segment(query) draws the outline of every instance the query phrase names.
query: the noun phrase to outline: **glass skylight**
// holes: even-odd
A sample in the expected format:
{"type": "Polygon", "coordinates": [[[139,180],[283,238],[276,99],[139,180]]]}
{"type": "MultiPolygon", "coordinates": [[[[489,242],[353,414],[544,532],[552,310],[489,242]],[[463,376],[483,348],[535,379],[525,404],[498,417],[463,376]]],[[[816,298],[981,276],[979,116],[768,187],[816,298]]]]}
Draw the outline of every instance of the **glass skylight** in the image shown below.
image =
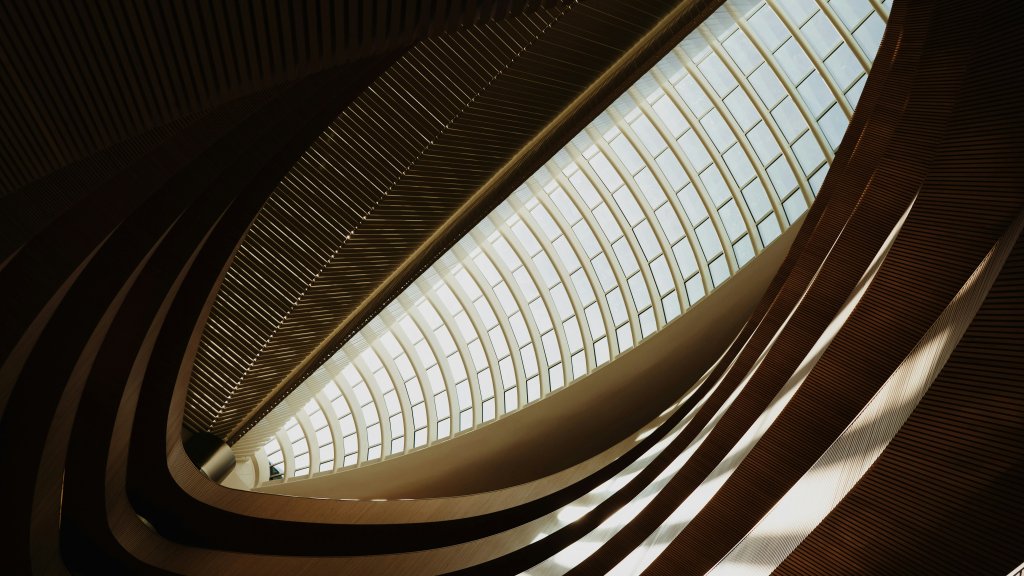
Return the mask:
{"type": "Polygon", "coordinates": [[[812,0],[732,1],[727,3],[667,55],[427,271],[234,447],[239,454],[256,452],[261,482],[273,477],[270,465],[290,478],[352,466],[417,449],[474,428],[544,398],[633,347],[690,308],[758,254],[806,211],[819,189],[862,90],[888,16],[886,5],[865,0],[837,0],[822,6],[812,0]]]}

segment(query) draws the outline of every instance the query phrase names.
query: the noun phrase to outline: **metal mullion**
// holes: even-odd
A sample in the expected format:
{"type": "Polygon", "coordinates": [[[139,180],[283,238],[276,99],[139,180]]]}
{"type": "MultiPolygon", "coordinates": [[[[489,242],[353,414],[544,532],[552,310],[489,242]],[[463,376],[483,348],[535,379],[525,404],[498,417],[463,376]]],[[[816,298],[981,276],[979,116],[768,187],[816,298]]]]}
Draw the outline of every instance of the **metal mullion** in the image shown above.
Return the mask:
{"type": "MultiPolygon", "coordinates": [[[[791,169],[799,166],[790,146],[781,130],[775,123],[771,113],[747,78],[733,61],[719,41],[710,34],[706,34],[704,38],[726,67],[732,73],[738,84],[760,115],[762,121],[774,136],[782,154],[792,156],[791,169]]],[[[746,137],[746,133],[740,128],[736,143],[743,147],[745,153],[753,166],[757,176],[763,187],[782,230],[787,227],[781,197],[768,192],[775,189],[767,173],[767,168],[760,160],[746,137]]],[[[742,189],[736,201],[748,225],[748,231],[755,247],[755,255],[761,252],[764,246],[753,218],[748,212],[745,201],[742,202],[742,189]]],[[[793,170],[801,188],[806,187],[810,191],[809,183],[802,170],[793,170]]]]}
{"type": "Polygon", "coordinates": [[[786,12],[778,8],[775,0],[766,0],[767,6],[772,9],[780,20],[803,50],[832,93],[835,100],[839,103],[848,119],[852,116],[853,111],[843,92],[829,73],[823,62],[809,45],[806,39],[801,32],[801,28],[794,23],[786,12]]]}
{"type": "MultiPolygon", "coordinates": [[[[427,441],[423,446],[430,445],[430,431],[431,423],[437,421],[432,401],[433,393],[425,387],[429,385],[425,369],[415,352],[415,345],[411,336],[407,335],[399,324],[396,329],[392,329],[392,333],[398,341],[412,367],[420,389],[426,414],[427,441]]],[[[395,300],[402,311],[416,327],[420,332],[420,337],[426,339],[423,331],[412,316],[411,311],[410,299],[405,291],[395,300]]],[[[412,409],[414,404],[409,398],[410,413],[409,428],[413,431],[409,437],[414,441],[410,448],[414,448],[416,426],[412,416],[412,409]]],[[[407,384],[403,381],[403,387],[407,384]]]]}
{"type": "Polygon", "coordinates": [[[292,449],[291,443],[282,426],[274,433],[274,437],[277,441],[283,456],[281,475],[282,474],[281,483],[287,482],[292,477],[290,472],[294,472],[295,468],[294,455],[292,449]]]}
{"type": "Polygon", "coordinates": [[[314,399],[323,413],[327,422],[331,435],[334,451],[333,465],[332,472],[339,468],[339,462],[343,462],[344,455],[343,436],[340,424],[340,417],[334,409],[332,402],[328,400],[322,389],[321,391],[314,395],[314,399]],[[338,457],[341,452],[341,458],[338,457]]]}
{"type": "MultiPolygon", "coordinates": [[[[464,366],[471,395],[471,405],[474,427],[481,421],[482,401],[478,391],[477,371],[472,361],[472,356],[464,339],[455,337],[458,326],[453,314],[450,314],[451,323],[446,322],[452,335],[464,366]]],[[[483,346],[483,341],[478,325],[473,321],[475,310],[470,301],[467,307],[467,298],[457,280],[451,272],[446,270],[444,274],[439,275],[441,281],[449,288],[473,326],[477,338],[483,346]]],[[[438,310],[446,310],[442,305],[438,310]]],[[[459,407],[460,414],[463,409],[459,407]]],[[[434,264],[435,270],[438,264],[434,264]]]]}
{"type": "MultiPolygon", "coordinates": [[[[676,47],[674,52],[688,73],[726,123],[736,140],[736,145],[745,140],[745,134],[736,122],[725,103],[686,52],[676,47]]],[[[700,121],[694,118],[695,122],[691,122],[691,128],[705,146],[713,163],[721,174],[730,194],[738,205],[742,200],[742,195],[734,178],[725,161],[723,154],[711,140],[700,121]]],[[[706,199],[705,206],[710,206],[709,214],[722,242],[722,248],[732,276],[739,268],[736,262],[731,240],[718,211],[719,207],[702,186],[699,190],[706,199]]],[[[661,86],[670,86],[668,80],[656,70],[651,71],[661,86]]],[[[750,221],[744,218],[749,234],[753,234],[750,221]]],[[[646,112],[649,108],[645,109],[646,100],[639,105],[646,112]]],[[[664,90],[667,95],[675,90],[664,90]]],[[[681,109],[686,108],[677,103],[677,107],[681,109]]],[[[634,96],[634,100],[641,100],[641,97],[634,96]]],[[[692,180],[695,186],[697,181],[692,180]]]]}
{"type": "MultiPolygon", "coordinates": [[[[560,332],[560,322],[557,310],[546,287],[542,283],[542,279],[531,255],[526,254],[525,248],[507,222],[502,222],[499,228],[499,234],[505,230],[509,233],[503,235],[521,261],[538,290],[539,296],[547,312],[557,339],[560,332]]],[[[545,360],[544,364],[538,363],[538,373],[541,385],[541,399],[546,395],[545,390],[550,394],[550,377],[549,372],[551,364],[543,347],[542,335],[536,327],[533,331],[538,333],[535,342],[537,350],[536,356],[545,360]],[[543,366],[543,371],[539,368],[543,366]]],[[[533,230],[527,227],[530,232],[534,234],[535,238],[539,238],[533,230]]],[[[533,311],[528,307],[529,314],[533,318],[533,311]]],[[[522,217],[516,210],[516,215],[522,221],[522,217]]],[[[564,333],[561,337],[564,341],[564,333]]]]}
{"type": "MultiPolygon", "coordinates": [[[[779,67],[774,57],[774,53],[767,49],[759,37],[752,32],[746,20],[727,4],[727,9],[738,26],[745,34],[761,55],[767,66],[771,68],[807,124],[810,132],[817,141],[824,154],[826,164],[831,165],[834,158],[834,154],[817,122],[810,113],[805,103],[788,77],[779,67]]],[[[783,134],[781,141],[786,143],[781,147],[808,205],[812,203],[814,198],[803,170],[792,151],[792,147],[783,134]]],[[[777,125],[773,116],[770,128],[777,125]]]]}
{"type": "MultiPolygon", "coordinates": [[[[539,202],[547,211],[558,227],[563,237],[577,258],[595,296],[595,303],[598,307],[605,325],[606,337],[610,315],[607,302],[596,295],[604,293],[600,288],[600,284],[586,254],[578,244],[570,240],[574,233],[571,227],[541,188],[539,184],[532,178],[526,182],[539,202]]],[[[588,373],[596,368],[596,360],[593,337],[585,311],[586,307],[582,302],[569,273],[569,280],[566,284],[567,289],[574,301],[579,301],[579,306],[582,312],[578,316],[584,341],[584,349],[588,373]],[[572,286],[572,291],[567,287],[572,286]]],[[[553,175],[558,169],[549,163],[548,169],[553,175]]],[[[559,266],[564,266],[559,257],[555,259],[559,266]]],[[[563,178],[563,188],[568,184],[563,178]]]]}
{"type": "MultiPolygon", "coordinates": [[[[390,420],[387,427],[383,426],[383,421],[389,417],[382,413],[382,407],[385,406],[383,394],[378,388],[375,378],[361,358],[360,355],[353,355],[350,362],[360,375],[365,387],[369,390],[374,406],[378,416],[378,423],[380,430],[381,440],[380,444],[381,450],[380,460],[383,460],[385,454],[384,446],[390,447],[391,435],[390,420]],[[369,372],[370,378],[366,377],[369,372]]],[[[366,461],[370,460],[368,454],[371,447],[367,436],[367,456],[366,461]]],[[[363,407],[361,404],[359,408],[361,412],[363,407]]],[[[370,343],[367,343],[368,348],[370,343]]]]}
{"type": "MultiPolygon", "coordinates": [[[[423,290],[424,296],[434,308],[448,332],[455,346],[456,353],[459,355],[465,369],[468,351],[458,337],[457,324],[454,319],[454,314],[449,313],[446,307],[439,301],[435,291],[431,290],[423,290]]],[[[457,397],[457,382],[452,376],[447,353],[446,355],[438,344],[439,355],[435,350],[435,358],[442,370],[444,376],[445,388],[447,389],[451,422],[454,424],[462,409],[457,397]]],[[[450,437],[454,436],[457,432],[453,424],[450,428],[450,437]]],[[[439,278],[439,281],[447,285],[443,278],[439,278]]],[[[465,370],[467,374],[468,381],[469,370],[465,370]]],[[[433,330],[430,335],[434,335],[433,330]]]]}
{"type": "MultiPolygon", "coordinates": [[[[416,306],[410,306],[407,311],[420,330],[437,363],[438,368],[441,372],[443,384],[449,407],[449,418],[453,420],[458,410],[453,408],[454,399],[448,384],[451,380],[450,369],[447,363],[446,358],[434,332],[416,306]]],[[[436,413],[436,406],[431,406],[428,410],[428,445],[439,439],[437,435],[437,425],[440,420],[436,413]],[[430,421],[431,414],[435,420],[430,421]]],[[[436,394],[427,379],[426,381],[430,391],[429,396],[430,403],[434,402],[436,394]]],[[[419,278],[416,282],[418,289],[429,302],[426,292],[418,286],[419,278]]],[[[450,425],[449,439],[453,434],[453,429],[450,425]]],[[[431,303],[437,313],[437,306],[431,303]]],[[[442,318],[442,325],[447,326],[442,318]]]]}
{"type": "Polygon", "coordinates": [[[819,8],[832,25],[837,31],[846,45],[850,47],[859,62],[866,73],[870,73],[872,66],[872,59],[868,58],[862,49],[852,36],[852,32],[848,29],[832,8],[827,0],[816,0],[819,8]]]}
{"type": "MultiPolygon", "coordinates": [[[[493,250],[489,241],[484,238],[481,231],[475,229],[470,233],[482,250],[488,257],[508,288],[516,304],[530,335],[530,346],[534,346],[534,356],[539,359],[542,355],[537,354],[537,347],[542,343],[536,324],[532,320],[532,312],[518,283],[512,275],[513,272],[493,250]]],[[[521,348],[510,325],[506,338],[507,342],[515,344],[509,348],[516,374],[517,395],[519,399],[518,410],[527,405],[527,378],[521,355],[521,348]]],[[[521,263],[525,265],[522,256],[516,249],[515,242],[509,240],[502,232],[501,228],[506,227],[503,222],[498,222],[493,212],[488,215],[487,220],[495,227],[495,231],[506,240],[520,259],[521,263]]],[[[540,372],[538,361],[538,377],[540,372]]],[[[502,389],[506,390],[503,383],[502,389]]]]}
{"type": "MultiPolygon", "coordinates": [[[[699,245],[694,228],[682,207],[674,191],[666,194],[669,203],[684,230],[687,242],[696,257],[698,272],[701,276],[707,293],[711,290],[708,264],[699,245]]],[[[623,137],[627,139],[642,159],[663,190],[672,190],[651,152],[644,146],[637,143],[637,137],[631,126],[613,109],[609,108],[608,113],[616,122],[623,137]]],[[[683,167],[690,181],[699,192],[703,189],[696,172],[683,152],[678,149],[678,144],[674,139],[666,138],[666,142],[683,167]]],[[[670,266],[680,297],[681,311],[685,311],[690,306],[686,303],[685,280],[677,263],[670,266]],[[681,278],[681,283],[674,278],[681,278]]],[[[662,130],[660,120],[654,123],[656,129],[662,130]]],[[[671,101],[678,106],[676,100],[671,101]]]]}
{"type": "MultiPolygon", "coordinates": [[[[683,168],[690,182],[708,213],[708,217],[716,231],[724,230],[717,211],[706,190],[697,170],[674,138],[665,138],[663,133],[664,140],[683,168]]],[[[688,241],[695,256],[705,293],[709,293],[714,289],[709,268],[710,263],[696,235],[694,222],[690,222],[674,191],[668,197],[686,231],[688,241]]],[[[714,157],[718,153],[713,144],[709,149],[708,137],[698,119],[684,104],[674,89],[663,90],[667,96],[675,105],[710,156],[714,157]],[[714,150],[714,154],[709,153],[714,150]]],[[[659,165],[645,146],[634,146],[645,161],[652,173],[662,186],[671,189],[659,165]]],[[[649,72],[660,84],[667,84],[667,80],[654,68],[649,72]]],[[[655,114],[649,114],[648,118],[656,128],[660,130],[660,118],[655,114]]],[[[635,137],[632,126],[623,120],[622,124],[627,127],[622,133],[635,137]]],[[[609,113],[614,119],[618,112],[610,109],[609,113]]],[[[723,245],[723,255],[727,252],[723,245]]]]}
{"type": "MultiPolygon", "coordinates": [[[[616,283],[620,290],[628,286],[628,280],[625,276],[611,243],[605,235],[596,221],[592,211],[578,194],[567,192],[576,189],[561,171],[553,171],[556,180],[581,214],[582,219],[591,230],[605,255],[616,278],[616,283]]],[[[623,227],[621,222],[623,217],[615,201],[589,163],[570,142],[564,149],[572,158],[578,170],[589,180],[603,200],[618,223],[628,244],[636,257],[637,252],[643,253],[636,244],[635,234],[631,242],[629,238],[632,229],[628,225],[623,227]]],[[[614,355],[609,345],[609,360],[622,352],[618,341],[617,328],[611,314],[609,303],[605,319],[608,341],[615,343],[614,355]]],[[[628,321],[635,335],[639,329],[639,312],[630,292],[630,298],[622,297],[627,306],[628,321]],[[634,314],[629,314],[630,309],[634,314]]],[[[595,292],[607,301],[607,293],[599,281],[594,286],[595,292]]],[[[584,260],[593,267],[591,259],[588,255],[584,260]]]]}
{"type": "Polygon", "coordinates": [[[310,419],[303,406],[294,413],[294,417],[303,433],[307,446],[307,453],[309,457],[309,464],[307,474],[303,477],[308,478],[312,476],[314,469],[314,462],[316,462],[316,466],[319,467],[319,446],[315,439],[315,432],[310,419]]]}
{"type": "MultiPolygon", "coordinates": [[[[266,454],[262,449],[257,449],[252,452],[251,456],[254,472],[254,487],[261,487],[266,485],[270,480],[270,464],[266,454]]],[[[236,459],[239,458],[236,452],[236,459]]]]}
{"type": "MultiPolygon", "coordinates": [[[[368,340],[368,345],[377,355],[390,379],[399,399],[400,409],[403,419],[403,436],[407,439],[405,452],[411,446],[412,430],[411,420],[412,416],[411,404],[404,389],[404,382],[391,355],[379,345],[379,338],[375,338],[372,342],[368,340]]],[[[394,324],[385,310],[379,317],[387,326],[394,326],[394,324]]],[[[390,441],[387,450],[382,450],[382,457],[393,454],[390,441]]],[[[394,436],[390,423],[391,414],[388,414],[389,433],[393,440],[394,436]]],[[[388,331],[394,335],[394,330],[389,328],[388,331]]],[[[385,401],[384,407],[388,406],[385,401]]]]}
{"type": "MultiPolygon", "coordinates": [[[[586,129],[587,134],[598,148],[606,157],[624,182],[624,186],[634,197],[656,237],[663,255],[667,258],[671,251],[671,245],[668,241],[652,209],[643,195],[633,177],[623,165],[621,160],[595,128],[591,126],[586,129]]],[[[638,261],[643,263],[639,268],[647,287],[652,307],[658,312],[655,316],[656,327],[659,327],[659,318],[665,318],[664,310],[661,301],[661,295],[653,278],[653,272],[650,267],[650,261],[640,249],[638,261]]],[[[673,275],[673,283],[678,291],[680,287],[673,275]]],[[[632,226],[628,226],[629,233],[635,237],[632,226]]],[[[621,132],[621,121],[616,122],[621,132]]],[[[639,328],[639,310],[637,316],[637,325],[639,328]]],[[[621,211],[616,210],[622,218],[621,211]]],[[[640,338],[634,340],[639,343],[640,338]]],[[[630,293],[632,298],[632,289],[630,293]]]]}
{"type": "MultiPolygon", "coordinates": [[[[514,367],[521,365],[521,359],[511,352],[517,345],[508,346],[510,342],[516,342],[515,338],[502,307],[495,294],[492,286],[487,283],[475,261],[467,252],[464,257],[459,258],[469,275],[474,279],[491,308],[498,322],[497,326],[501,331],[509,349],[509,354],[514,367]]],[[[501,379],[499,367],[500,359],[490,340],[489,331],[487,344],[484,348],[491,363],[492,388],[497,381],[502,383],[495,390],[495,419],[505,413],[504,398],[505,383],[501,379]]],[[[521,367],[517,370],[513,369],[518,379],[515,384],[518,389],[519,374],[524,371],[521,367]]],[[[495,260],[483,250],[481,245],[481,252],[491,260],[493,266],[495,260]]],[[[463,251],[456,245],[458,253],[463,251]]],[[[502,274],[502,278],[508,285],[508,282],[502,274]]],[[[469,235],[473,237],[473,231],[469,235]]]]}
{"type": "Polygon", "coordinates": [[[883,6],[879,0],[869,0],[869,2],[872,6],[875,11],[882,19],[884,23],[888,24],[890,10],[883,6]]]}
{"type": "MultiPolygon", "coordinates": [[[[540,245],[555,269],[572,306],[576,323],[581,326],[580,332],[584,343],[584,350],[592,344],[589,330],[583,331],[580,319],[585,317],[584,307],[577,294],[570,275],[549,241],[545,239],[540,245]]],[[[562,356],[564,382],[567,386],[573,379],[571,364],[572,351],[568,348],[568,340],[564,328],[564,321],[560,320],[562,337],[558,341],[562,356]]],[[[539,239],[544,235],[538,234],[539,224],[534,218],[531,211],[513,195],[509,198],[509,202],[516,208],[521,220],[539,239]]],[[[535,200],[539,200],[542,193],[537,190],[535,182],[527,181],[535,200]]],[[[565,232],[558,226],[564,237],[565,232]]]]}
{"type": "MultiPolygon", "coordinates": [[[[424,399],[424,403],[427,415],[427,442],[424,446],[428,446],[437,439],[436,430],[437,420],[436,408],[434,404],[434,393],[430,385],[426,371],[428,367],[424,366],[417,355],[408,355],[416,373],[424,399]]],[[[429,330],[424,330],[425,323],[416,310],[411,297],[404,291],[399,298],[406,314],[419,331],[421,337],[433,354],[435,362],[437,362],[437,355],[435,349],[428,337],[429,330]]],[[[415,352],[415,342],[410,342],[411,351],[415,352]]],[[[409,336],[405,334],[404,338],[411,340],[409,336]]]]}
{"type": "MultiPolygon", "coordinates": [[[[349,361],[349,355],[342,351],[329,359],[323,366],[324,371],[339,388],[346,401],[355,424],[355,433],[357,441],[356,450],[356,467],[367,460],[362,455],[368,451],[368,440],[366,428],[366,423],[352,387],[342,375],[342,369],[346,365],[342,362],[349,361]]],[[[342,463],[345,456],[343,452],[342,463]]]]}

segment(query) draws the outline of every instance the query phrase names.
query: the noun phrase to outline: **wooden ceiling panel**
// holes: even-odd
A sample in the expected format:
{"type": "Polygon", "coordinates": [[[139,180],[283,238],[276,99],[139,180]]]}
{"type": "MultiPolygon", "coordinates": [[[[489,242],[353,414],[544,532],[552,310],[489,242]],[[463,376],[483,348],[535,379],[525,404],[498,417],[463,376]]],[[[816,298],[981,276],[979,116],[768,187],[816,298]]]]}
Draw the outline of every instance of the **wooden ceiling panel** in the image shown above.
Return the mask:
{"type": "MultiPolygon", "coordinates": [[[[207,402],[189,402],[186,425],[235,441],[383,306],[366,302],[469,200],[676,5],[666,1],[649,2],[644,12],[630,11],[609,0],[602,0],[544,8],[423,40],[410,49],[335,120],[285,177],[251,226],[221,284],[195,363],[190,387],[207,402]]],[[[507,194],[521,182],[507,180],[497,195],[507,194]]],[[[399,286],[391,286],[383,300],[397,294],[399,286]]],[[[430,248],[434,258],[447,247],[430,248]]]]}

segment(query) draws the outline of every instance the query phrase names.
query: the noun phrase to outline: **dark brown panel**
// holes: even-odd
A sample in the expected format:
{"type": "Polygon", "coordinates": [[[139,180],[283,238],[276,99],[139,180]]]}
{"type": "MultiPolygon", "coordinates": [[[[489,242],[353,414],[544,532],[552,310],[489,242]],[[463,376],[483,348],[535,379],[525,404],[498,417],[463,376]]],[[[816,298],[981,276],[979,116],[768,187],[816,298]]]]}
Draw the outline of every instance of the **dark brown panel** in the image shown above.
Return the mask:
{"type": "MultiPolygon", "coordinates": [[[[875,172],[862,208],[881,196],[886,203],[917,188],[915,180],[921,178],[919,194],[905,224],[872,285],[795,396],[726,483],[646,572],[699,574],[711,568],[760,519],[827,448],[910,351],[978,265],[985,254],[1024,207],[1019,191],[1024,185],[1014,145],[1000,137],[984,147],[984,165],[965,143],[978,142],[997,121],[1013,134],[1024,116],[1009,98],[1002,98],[977,77],[969,63],[1007,50],[1011,32],[991,30],[990,13],[978,12],[969,20],[947,11],[916,5],[905,18],[900,39],[901,58],[892,73],[907,79],[913,70],[913,83],[903,83],[905,98],[915,104],[904,110],[893,145],[875,172]],[[916,51],[919,55],[910,69],[905,67],[916,51]],[[971,223],[963,228],[951,228],[952,222],[971,223]]],[[[877,217],[847,226],[847,234],[878,225],[877,217]]],[[[896,103],[902,100],[898,84],[891,84],[886,96],[896,103]]],[[[947,569],[936,563],[934,570],[947,569]]]]}
{"type": "Polygon", "coordinates": [[[418,39],[557,5],[559,0],[502,2],[497,0],[416,2],[407,0],[358,0],[342,3],[314,0],[296,3],[258,2],[79,2],[71,0],[15,1],[0,4],[0,126],[0,197],[66,166],[148,131],[252,93],[280,85],[315,72],[410,45],[418,39]],[[346,8],[364,15],[363,21],[350,19],[346,8]]]}
{"type": "Polygon", "coordinates": [[[1020,240],[967,332],[917,408],[867,474],[827,518],[807,537],[779,567],[776,574],[862,574],[867,573],[1008,574],[1022,559],[1024,500],[1020,488],[1024,483],[1024,418],[1024,389],[1020,385],[1024,377],[1024,244],[1020,240]]]}
{"type": "MultiPolygon", "coordinates": [[[[195,555],[195,572],[321,570],[338,555],[424,550],[443,560],[443,547],[516,528],[577,498],[621,470],[658,441],[694,407],[694,399],[624,457],[554,494],[490,513],[446,521],[360,525],[353,502],[287,498],[228,490],[202,479],[183,456],[178,439],[187,383],[177,375],[187,368],[213,286],[264,199],[299,156],[377,68],[312,74],[290,71],[303,79],[197,119],[89,192],[124,202],[98,208],[76,203],[0,268],[4,318],[0,450],[20,468],[2,479],[12,537],[5,567],[14,573],[47,568],[103,573],[160,573],[174,555],[195,555]],[[137,518],[137,512],[153,520],[159,535],[137,518]]],[[[777,278],[735,343],[714,375],[727,389],[745,375],[789,312],[795,314],[753,380],[692,461],[641,515],[576,571],[599,574],[655,530],[760,411],[828,320],[914,193],[921,193],[879,276],[800,392],[724,487],[650,570],[654,573],[702,572],[721,557],[801,474],[918,338],[1006,226],[1022,210],[1024,123],[1012,80],[1021,76],[1021,60],[1012,49],[1021,14],[996,2],[971,12],[923,3],[899,3],[863,97],[831,172],[777,278]]],[[[920,406],[865,478],[780,568],[783,573],[1007,572],[1019,561],[1022,467],[1021,321],[1024,261],[1019,245],[970,329],[920,406]]],[[[511,545],[466,572],[518,573],[568,546],[639,493],[689,441],[672,444],[610,500],[560,531],[519,549],[511,545]]],[[[318,50],[301,32],[316,22],[307,10],[280,42],[301,54],[318,50]]],[[[187,64],[194,46],[172,54],[187,64]]],[[[202,16],[188,11],[169,26],[202,16]]],[[[98,22],[87,6],[74,13],[98,22]]],[[[309,212],[297,211],[288,217],[301,223],[309,212]]],[[[260,59],[280,56],[253,49],[260,59]]]]}
{"type": "MultiPolygon", "coordinates": [[[[74,242],[94,234],[103,242],[59,302],[22,358],[11,358],[5,349],[2,388],[9,393],[0,427],[0,446],[24,466],[21,474],[4,480],[7,493],[26,495],[10,507],[11,515],[35,518],[14,532],[12,566],[28,565],[29,554],[47,554],[38,548],[55,545],[58,521],[70,530],[75,526],[69,509],[62,511],[64,488],[70,494],[104,478],[104,474],[86,476],[81,485],[67,479],[75,467],[64,462],[73,425],[82,425],[73,417],[80,394],[101,399],[94,410],[81,417],[101,419],[118,395],[108,387],[123,386],[134,359],[133,349],[152,320],[152,306],[157,306],[183,265],[180,255],[192,253],[188,241],[201,245],[210,225],[220,217],[225,205],[245,205],[238,197],[253,204],[249,218],[302,149],[323,127],[388,61],[368,61],[362,66],[315,75],[280,96],[214,115],[194,127],[205,138],[175,139],[154,152],[156,165],[166,171],[157,170],[147,180],[132,171],[153,169],[145,160],[126,172],[126,181],[102,191],[115,200],[125,193],[145,192],[137,204],[125,200],[114,232],[105,238],[107,221],[90,217],[90,211],[111,208],[86,204],[75,214],[81,218],[76,226],[56,227],[17,254],[3,274],[27,270],[18,284],[3,286],[27,290],[56,289],[33,276],[39,261],[33,245],[76,246],[74,242]],[[91,368],[99,353],[103,354],[94,374],[75,369],[78,358],[85,356],[91,368]],[[171,250],[169,260],[155,260],[150,275],[135,276],[162,250],[171,250]],[[114,312],[121,306],[129,306],[121,317],[103,317],[109,306],[114,312]],[[130,293],[142,301],[133,309],[123,298],[130,293]],[[29,528],[37,532],[30,540],[29,528]]],[[[103,424],[81,431],[77,441],[84,441],[93,454],[72,450],[71,461],[78,457],[103,467],[108,451],[92,441],[102,434],[103,424]]],[[[49,274],[68,273],[78,264],[70,260],[50,261],[49,274]]],[[[4,299],[4,303],[16,307],[20,300],[4,299]]],[[[75,253],[67,248],[64,259],[75,253]]]]}

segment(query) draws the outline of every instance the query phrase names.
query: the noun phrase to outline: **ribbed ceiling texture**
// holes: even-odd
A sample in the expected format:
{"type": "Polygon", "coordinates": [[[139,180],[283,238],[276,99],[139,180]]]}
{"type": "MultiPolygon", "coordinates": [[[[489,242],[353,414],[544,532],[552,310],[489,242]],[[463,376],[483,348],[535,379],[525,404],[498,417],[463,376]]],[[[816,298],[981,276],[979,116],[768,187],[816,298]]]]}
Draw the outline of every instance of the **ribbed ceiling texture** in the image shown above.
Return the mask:
{"type": "MultiPolygon", "coordinates": [[[[0,6],[0,144],[5,245],[0,264],[0,448],[4,461],[4,574],[635,575],[1014,574],[1024,569],[1024,172],[1023,54],[1019,48],[1024,10],[1007,1],[754,0],[733,14],[729,3],[456,3],[348,3],[357,13],[340,15],[323,4],[235,3],[86,3],[7,2],[0,6]],[[828,169],[817,190],[802,219],[678,318],[557,393],[465,434],[372,465],[249,491],[210,479],[187,455],[184,425],[236,435],[325,358],[445,251],[523,183],[720,6],[728,16],[706,22],[724,41],[698,30],[716,54],[746,39],[810,111],[849,95],[839,50],[882,38],[860,95],[838,142],[827,110],[812,116],[833,156],[822,161],[799,134],[784,135],[811,185],[801,154],[828,169]],[[278,494],[315,485],[335,488],[330,494],[278,494]],[[344,488],[346,478],[364,478],[359,496],[344,488]],[[303,33],[313,23],[338,43],[303,33]],[[210,379],[192,378],[199,361],[210,379]],[[350,308],[328,310],[332,297],[350,308]]],[[[716,81],[755,82],[739,61],[716,81]]]]}
{"type": "Polygon", "coordinates": [[[607,0],[583,3],[558,5],[425,40],[412,47],[343,111],[275,189],[238,248],[212,308],[195,363],[186,418],[188,427],[235,441],[368,320],[435,257],[474,222],[468,218],[435,241],[432,253],[416,262],[405,261],[475,193],[487,186],[491,205],[518,185],[503,168],[671,8],[672,1],[646,3],[642,9],[607,0]],[[376,289],[389,278],[382,295],[368,301],[376,289]]]}
{"type": "Polygon", "coordinates": [[[492,0],[466,1],[355,0],[343,3],[315,0],[298,3],[263,1],[232,3],[187,0],[183,2],[6,2],[0,5],[0,122],[4,133],[0,141],[0,198],[8,209],[0,211],[0,256],[4,257],[98,183],[147,153],[154,145],[200,115],[255,92],[273,90],[311,74],[366,58],[403,50],[419,39],[559,6],[559,0],[492,0]]]}
{"type": "Polygon", "coordinates": [[[884,10],[832,12],[812,7],[800,12],[743,1],[727,2],[672,50],[444,256],[232,448],[241,462],[273,437],[257,467],[261,482],[271,476],[269,465],[289,479],[398,455],[490,422],[549,395],[634,347],[689,309],[763,251],[805,212],[820,188],[865,83],[888,15],[884,10]],[[781,19],[790,17],[804,25],[792,35],[781,19]],[[830,27],[829,15],[839,16],[845,35],[830,27]]]}

